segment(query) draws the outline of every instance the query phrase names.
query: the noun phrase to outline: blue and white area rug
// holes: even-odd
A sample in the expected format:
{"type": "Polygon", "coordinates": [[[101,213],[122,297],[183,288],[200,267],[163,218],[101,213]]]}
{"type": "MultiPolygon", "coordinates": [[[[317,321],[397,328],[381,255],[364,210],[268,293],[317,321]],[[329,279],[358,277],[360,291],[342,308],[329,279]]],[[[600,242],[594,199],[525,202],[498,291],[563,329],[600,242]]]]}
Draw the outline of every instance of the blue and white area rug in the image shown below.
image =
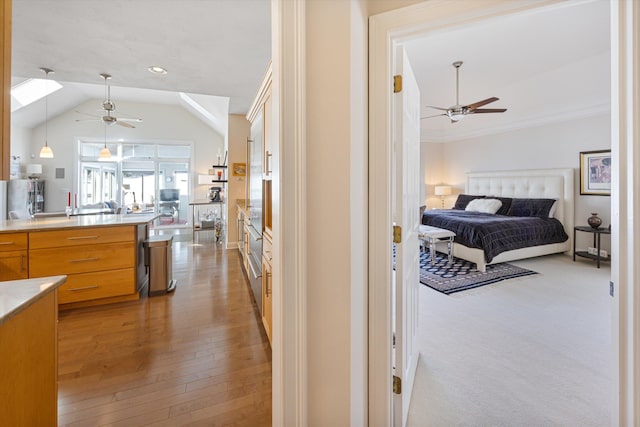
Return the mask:
{"type": "Polygon", "coordinates": [[[421,252],[420,257],[420,282],[444,294],[450,294],[491,284],[504,280],[537,274],[537,272],[518,267],[507,263],[503,263],[487,266],[486,272],[481,272],[477,270],[474,263],[454,257],[450,265],[446,254],[437,253],[435,265],[431,266],[429,252],[421,252]]]}

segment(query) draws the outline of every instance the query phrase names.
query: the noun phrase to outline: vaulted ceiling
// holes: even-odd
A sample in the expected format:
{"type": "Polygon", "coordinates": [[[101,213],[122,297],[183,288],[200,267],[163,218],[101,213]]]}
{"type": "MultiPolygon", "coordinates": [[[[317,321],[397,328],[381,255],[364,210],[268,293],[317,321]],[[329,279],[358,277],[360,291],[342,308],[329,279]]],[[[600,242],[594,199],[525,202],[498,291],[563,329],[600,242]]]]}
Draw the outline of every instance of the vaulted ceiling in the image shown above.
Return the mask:
{"type": "Polygon", "coordinates": [[[444,116],[421,120],[421,141],[444,142],[518,129],[608,112],[610,108],[610,61],[609,2],[600,0],[590,1],[571,1],[547,8],[485,21],[459,28],[436,32],[406,43],[406,48],[421,90],[422,116],[431,116],[442,112],[425,106],[429,105],[447,108],[456,104],[455,68],[450,64],[459,60],[465,62],[460,69],[460,104],[466,105],[494,96],[501,99],[483,108],[508,108],[506,113],[469,115],[456,124],[444,116]]]}
{"type": "MultiPolygon", "coordinates": [[[[113,98],[134,101],[149,101],[155,97],[162,103],[178,103],[176,92],[229,97],[229,113],[246,113],[254,97],[271,56],[270,0],[188,0],[170,1],[148,0],[13,0],[13,33],[12,74],[16,83],[27,78],[43,78],[40,66],[56,70],[52,78],[65,83],[65,88],[51,95],[49,104],[53,115],[92,98],[102,99],[104,92],[100,73],[112,74],[113,98]],[[168,70],[167,75],[153,75],[146,69],[153,65],[160,65],[168,70]],[[143,89],[131,93],[127,88],[143,89]]],[[[32,126],[40,120],[41,114],[29,117],[28,108],[13,114],[25,126],[32,126]]]]}

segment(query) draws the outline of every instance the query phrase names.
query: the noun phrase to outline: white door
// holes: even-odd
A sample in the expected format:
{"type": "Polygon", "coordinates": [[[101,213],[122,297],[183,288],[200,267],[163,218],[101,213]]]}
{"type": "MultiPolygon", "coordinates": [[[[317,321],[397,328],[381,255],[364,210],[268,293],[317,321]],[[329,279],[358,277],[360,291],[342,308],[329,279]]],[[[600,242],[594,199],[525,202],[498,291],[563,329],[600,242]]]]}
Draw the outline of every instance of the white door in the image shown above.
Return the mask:
{"type": "Polygon", "coordinates": [[[394,286],[395,313],[393,326],[395,335],[394,370],[393,375],[401,380],[401,393],[394,393],[394,426],[405,427],[419,354],[416,345],[416,337],[418,322],[419,253],[418,234],[419,221],[420,159],[420,94],[416,80],[403,48],[400,44],[395,49],[395,74],[402,76],[402,90],[393,94],[394,162],[395,170],[392,175],[394,180],[394,223],[402,228],[401,242],[396,244],[396,264],[394,286]]]}

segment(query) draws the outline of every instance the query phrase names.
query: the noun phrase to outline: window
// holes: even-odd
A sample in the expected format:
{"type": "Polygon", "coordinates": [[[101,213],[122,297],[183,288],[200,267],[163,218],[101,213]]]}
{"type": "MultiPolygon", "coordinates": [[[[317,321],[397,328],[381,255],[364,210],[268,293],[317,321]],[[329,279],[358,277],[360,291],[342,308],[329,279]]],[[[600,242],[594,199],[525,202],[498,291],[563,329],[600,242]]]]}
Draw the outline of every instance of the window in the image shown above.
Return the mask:
{"type": "Polygon", "coordinates": [[[192,146],[188,144],[124,143],[111,143],[107,145],[112,153],[118,153],[109,162],[98,161],[99,152],[105,143],[88,142],[81,141],[79,149],[80,157],[79,196],[81,206],[108,201],[114,201],[128,211],[160,212],[160,191],[175,189],[179,197],[172,205],[173,215],[169,224],[173,226],[187,226],[188,212],[188,203],[191,187],[190,178],[192,146]]]}

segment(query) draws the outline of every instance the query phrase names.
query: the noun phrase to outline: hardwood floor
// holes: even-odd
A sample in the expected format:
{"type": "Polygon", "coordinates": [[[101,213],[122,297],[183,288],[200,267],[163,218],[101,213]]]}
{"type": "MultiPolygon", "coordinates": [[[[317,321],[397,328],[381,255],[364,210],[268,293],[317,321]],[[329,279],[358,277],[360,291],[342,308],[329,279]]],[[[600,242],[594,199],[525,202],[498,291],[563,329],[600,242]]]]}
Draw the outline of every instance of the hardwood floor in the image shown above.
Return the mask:
{"type": "Polygon", "coordinates": [[[202,245],[195,245],[190,242],[173,242],[174,277],[177,281],[177,290],[171,294],[142,299],[138,301],[61,312],[59,316],[59,426],[182,426],[271,426],[271,350],[248,285],[242,272],[241,260],[237,250],[226,250],[202,238],[202,245]]]}

